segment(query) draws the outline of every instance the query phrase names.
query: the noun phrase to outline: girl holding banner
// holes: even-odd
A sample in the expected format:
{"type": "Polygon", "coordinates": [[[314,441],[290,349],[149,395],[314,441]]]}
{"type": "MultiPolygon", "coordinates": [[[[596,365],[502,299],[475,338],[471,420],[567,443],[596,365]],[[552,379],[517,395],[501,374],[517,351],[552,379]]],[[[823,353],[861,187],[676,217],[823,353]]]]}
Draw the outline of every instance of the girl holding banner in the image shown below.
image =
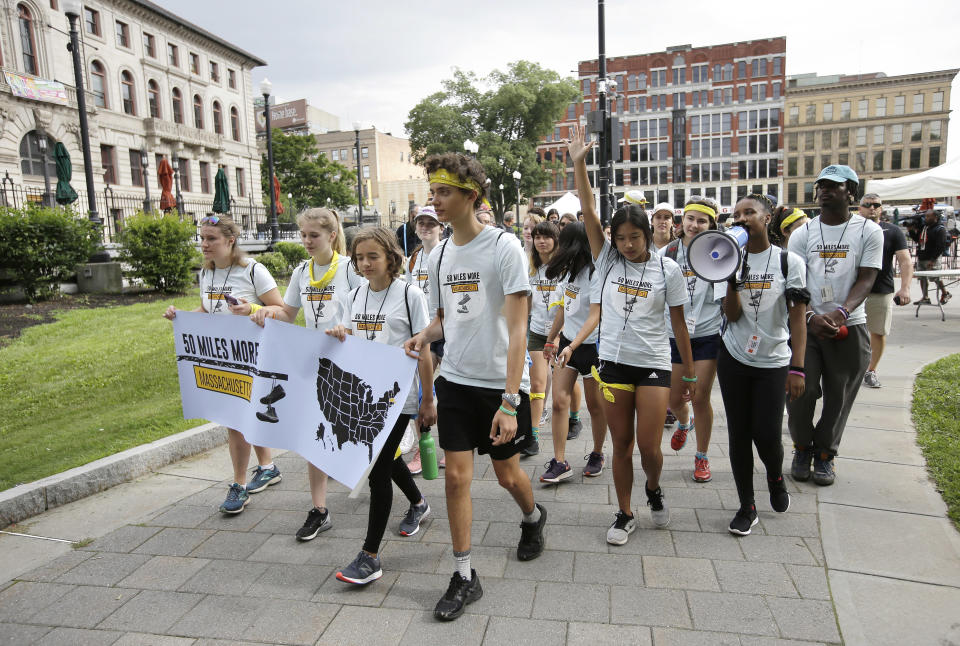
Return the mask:
{"type": "MultiPolygon", "coordinates": [[[[229,216],[211,215],[202,219],[200,237],[204,263],[200,276],[201,304],[195,311],[223,315],[235,314],[245,316],[264,311],[263,306],[282,306],[282,300],[275,281],[263,265],[247,258],[236,242],[242,230],[229,216]]],[[[251,446],[239,431],[228,428],[228,445],[234,472],[234,483],[230,486],[226,500],[218,509],[224,514],[240,514],[249,501],[249,494],[259,492],[282,479],[279,469],[273,464],[270,448],[255,446],[258,463],[250,482],[246,484],[246,469],[249,462],[251,446]]],[[[171,305],[163,315],[173,321],[177,310],[171,305]]]]}

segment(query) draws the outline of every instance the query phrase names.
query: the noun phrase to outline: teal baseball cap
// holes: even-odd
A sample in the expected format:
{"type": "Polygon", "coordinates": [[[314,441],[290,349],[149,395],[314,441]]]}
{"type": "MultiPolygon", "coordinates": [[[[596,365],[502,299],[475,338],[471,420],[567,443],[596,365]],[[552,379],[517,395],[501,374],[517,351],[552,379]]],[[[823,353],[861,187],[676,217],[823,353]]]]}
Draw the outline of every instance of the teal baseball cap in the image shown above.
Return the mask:
{"type": "Polygon", "coordinates": [[[829,165],[822,170],[818,176],[816,181],[826,180],[842,184],[848,181],[852,181],[859,186],[859,180],[857,175],[850,166],[842,165],[829,165]]]}

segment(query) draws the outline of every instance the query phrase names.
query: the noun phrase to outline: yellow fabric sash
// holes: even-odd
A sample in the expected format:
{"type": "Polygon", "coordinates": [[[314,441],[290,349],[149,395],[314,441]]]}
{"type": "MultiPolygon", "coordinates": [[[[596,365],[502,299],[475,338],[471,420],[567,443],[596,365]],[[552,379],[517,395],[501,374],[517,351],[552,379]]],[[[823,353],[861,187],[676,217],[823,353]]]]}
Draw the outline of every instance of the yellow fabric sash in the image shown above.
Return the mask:
{"type": "Polygon", "coordinates": [[[715,210],[706,205],[695,203],[685,205],[684,210],[685,212],[691,210],[700,212],[708,215],[711,219],[716,220],[717,215],[715,210]]]}
{"type": "Polygon", "coordinates": [[[309,270],[310,286],[319,289],[325,288],[333,279],[337,271],[340,259],[340,255],[334,250],[333,255],[328,269],[319,280],[314,280],[314,269],[313,271],[314,262],[312,258],[309,264],[309,270]]]}
{"type": "Polygon", "coordinates": [[[438,183],[453,186],[467,190],[476,191],[479,196],[483,192],[480,186],[475,181],[468,179],[462,182],[458,176],[442,168],[430,174],[428,178],[430,183],[438,183]]]}
{"type": "Polygon", "coordinates": [[[790,215],[783,219],[780,225],[781,232],[783,232],[792,224],[799,219],[806,216],[805,212],[798,208],[794,208],[790,215]]]}
{"type": "Polygon", "coordinates": [[[529,398],[532,402],[532,400],[541,399],[545,399],[545,393],[535,393],[531,392],[529,395],[529,398]]]}
{"type": "Polygon", "coordinates": [[[610,388],[630,392],[635,392],[636,388],[634,385],[630,384],[608,383],[602,381],[597,370],[596,366],[591,366],[591,374],[600,389],[603,396],[606,400],[612,403],[615,401],[615,397],[610,388]]]}
{"type": "Polygon", "coordinates": [[[557,306],[563,306],[564,304],[564,298],[562,295],[561,298],[557,301],[553,302],[548,305],[548,311],[553,308],[557,306]]]}

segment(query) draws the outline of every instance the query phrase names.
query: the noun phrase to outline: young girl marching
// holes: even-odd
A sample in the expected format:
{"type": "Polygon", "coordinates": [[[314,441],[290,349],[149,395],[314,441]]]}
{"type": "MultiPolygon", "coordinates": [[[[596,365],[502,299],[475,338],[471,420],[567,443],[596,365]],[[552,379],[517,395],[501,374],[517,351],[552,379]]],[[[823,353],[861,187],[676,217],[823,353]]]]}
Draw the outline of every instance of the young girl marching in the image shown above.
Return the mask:
{"type": "MultiPolygon", "coordinates": [[[[345,255],[343,230],[336,212],[323,208],[310,208],[297,216],[302,243],[311,257],[299,265],[293,272],[282,303],[268,311],[259,311],[251,318],[261,326],[267,316],[273,315],[278,319],[293,324],[300,308],[304,310],[306,328],[325,331],[339,324],[347,292],[365,282],[350,266],[350,258],[345,255]]],[[[326,507],[328,475],[308,462],[308,476],[313,506],[303,525],[296,533],[297,540],[308,541],[332,527],[330,515],[326,507]]]]}
{"type": "MultiPolygon", "coordinates": [[[[212,215],[201,219],[200,237],[204,263],[200,276],[201,304],[195,311],[221,315],[237,314],[247,316],[265,306],[279,306],[282,302],[276,283],[263,264],[248,259],[237,244],[242,230],[229,216],[212,215]]],[[[234,483],[230,486],[226,499],[219,509],[224,514],[240,514],[249,502],[249,494],[257,493],[283,479],[279,470],[273,463],[270,448],[255,446],[258,463],[250,482],[246,484],[246,472],[252,447],[238,430],[228,429],[228,445],[234,473],[234,483]]],[[[176,315],[176,309],[171,305],[163,315],[171,321],[176,315]]]]}
{"type": "Polygon", "coordinates": [[[786,512],[791,502],[782,477],[783,449],[781,437],[785,390],[791,402],[803,394],[805,387],[804,363],[806,340],[805,308],[810,296],[805,288],[806,268],[802,258],[770,244],[767,230],[773,208],[767,196],[750,194],[735,205],[734,221],[742,224],[749,232],[745,262],[747,269],[728,279],[723,306],[728,322],[723,334],[717,369],[720,387],[727,419],[730,461],[741,507],[729,525],[730,533],[747,536],[758,521],[753,488],[753,445],[765,467],[771,506],[777,512],[786,512]]]}
{"type": "Polygon", "coordinates": [[[682,309],[687,296],[681,270],[674,261],[650,251],[652,233],[647,215],[639,205],[629,204],[617,210],[610,223],[613,245],[605,240],[600,220],[594,208],[594,197],[586,169],[585,158],[593,143],[584,143],[583,127],[575,126],[573,138],[568,143],[592,254],[600,277],[599,371],[596,367],[591,371],[606,401],[606,415],[613,442],[613,474],[619,509],[606,537],[610,544],[625,544],[636,526],[631,503],[633,476],[632,448],[635,439],[646,475],[645,492],[653,523],[658,527],[667,526],[670,516],[659,481],[662,470],[661,441],[671,379],[670,345],[664,323],[664,306],[669,306],[671,323],[682,360],[683,398],[688,401],[695,393],[697,379],[682,309]]]}
{"type": "MultiPolygon", "coordinates": [[[[351,291],[346,301],[341,323],[326,333],[344,341],[347,334],[360,336],[369,341],[401,347],[405,341],[422,330],[428,324],[426,300],[420,288],[408,284],[402,277],[404,259],[393,234],[387,228],[370,228],[360,230],[353,242],[352,264],[369,282],[351,291]]],[[[409,536],[418,533],[421,520],[430,513],[430,508],[418,489],[405,462],[397,454],[399,445],[411,416],[418,415],[420,423],[428,427],[436,422],[436,409],[430,385],[433,381],[433,366],[429,351],[419,354],[419,383],[426,385],[418,408],[418,386],[416,376],[404,406],[369,474],[370,500],[367,531],[362,549],[352,563],[335,573],[338,580],[360,585],[369,583],[383,576],[378,553],[392,505],[393,491],[391,482],[396,482],[411,503],[399,530],[401,535],[409,536]]]]}
{"type": "Polygon", "coordinates": [[[602,397],[590,369],[597,364],[597,327],[600,317],[599,291],[601,277],[595,272],[588,238],[583,223],[574,223],[566,225],[559,237],[559,246],[545,273],[546,279],[561,280],[557,302],[562,301],[550,330],[543,354],[549,361],[556,358],[553,379],[553,420],[552,431],[554,455],[539,481],[547,483],[557,483],[573,475],[572,468],[565,459],[565,447],[568,436],[567,413],[578,375],[583,376],[583,390],[591,418],[593,437],[593,449],[588,456],[582,475],[589,477],[600,476],[604,466],[603,445],[607,429],[602,397]]]}
{"type": "Polygon", "coordinates": [[[714,290],[714,284],[697,277],[689,261],[688,251],[690,240],[703,231],[717,228],[716,222],[718,205],[715,200],[693,195],[686,203],[682,221],[681,237],[668,244],[660,253],[680,264],[686,284],[687,299],[684,304],[684,316],[689,335],[697,379],[697,392],[692,401],[693,414],[683,399],[684,385],[681,376],[681,359],[674,336],[670,334],[672,377],[670,397],[670,409],[677,418],[678,426],[671,439],[671,449],[679,452],[686,443],[688,433],[694,430],[694,418],[697,423],[693,481],[706,483],[712,478],[707,453],[712,432],[713,414],[710,396],[716,373],[716,359],[721,344],[720,333],[722,321],[720,299],[725,290],[714,290]]]}
{"type": "Polygon", "coordinates": [[[551,303],[558,300],[558,282],[556,277],[549,279],[545,276],[550,260],[556,249],[559,233],[557,226],[550,222],[540,221],[531,230],[532,248],[529,253],[531,298],[530,305],[530,318],[527,337],[527,350],[531,360],[530,376],[531,388],[530,396],[531,420],[538,420],[532,430],[533,436],[525,454],[534,455],[539,452],[539,432],[544,407],[548,374],[548,363],[544,356],[544,346],[547,340],[547,334],[552,318],[549,308],[551,303]]]}

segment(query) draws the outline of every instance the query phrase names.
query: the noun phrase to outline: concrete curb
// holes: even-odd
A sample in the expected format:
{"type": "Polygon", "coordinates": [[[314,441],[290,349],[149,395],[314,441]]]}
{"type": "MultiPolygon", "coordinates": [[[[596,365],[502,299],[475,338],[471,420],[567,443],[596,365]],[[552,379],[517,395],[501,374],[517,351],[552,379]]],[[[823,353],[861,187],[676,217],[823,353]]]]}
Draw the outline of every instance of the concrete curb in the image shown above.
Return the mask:
{"type": "Polygon", "coordinates": [[[226,427],[213,423],[208,423],[189,430],[142,445],[127,450],[34,482],[20,485],[0,493],[0,529],[48,510],[94,494],[172,463],[222,444],[226,441],[226,427]]]}

